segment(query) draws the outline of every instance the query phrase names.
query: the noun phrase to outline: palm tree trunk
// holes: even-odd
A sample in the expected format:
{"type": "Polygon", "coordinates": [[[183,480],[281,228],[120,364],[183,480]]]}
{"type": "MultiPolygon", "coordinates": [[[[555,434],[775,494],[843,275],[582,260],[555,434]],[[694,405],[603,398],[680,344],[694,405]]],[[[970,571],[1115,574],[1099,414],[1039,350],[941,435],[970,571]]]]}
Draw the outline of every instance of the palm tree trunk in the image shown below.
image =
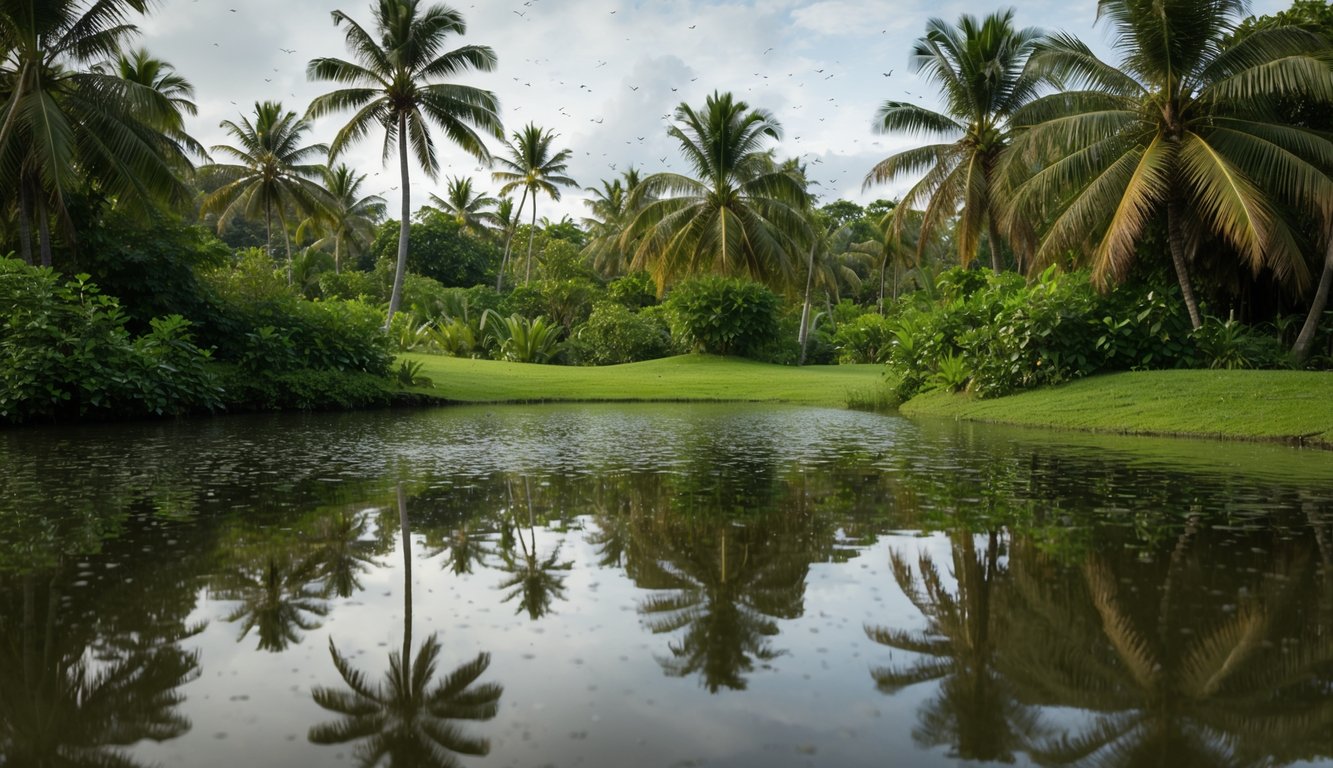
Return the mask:
{"type": "Polygon", "coordinates": [[[516,233],[517,223],[527,199],[528,190],[525,188],[517,210],[513,213],[513,217],[506,240],[504,253],[499,272],[497,275],[496,288],[497,293],[502,290],[502,283],[504,272],[508,262],[512,246],[512,238],[516,233]]]}
{"type": "Polygon", "coordinates": [[[279,222],[283,232],[285,249],[286,263],[286,274],[288,287],[293,284],[293,271],[291,245],[289,231],[285,219],[285,215],[279,212],[279,222]]]}
{"type": "Polygon", "coordinates": [[[798,335],[798,341],[800,349],[798,360],[798,365],[804,365],[806,354],[809,326],[809,319],[811,311],[811,301],[810,297],[813,280],[813,262],[817,244],[812,244],[808,258],[807,269],[807,282],[805,287],[803,307],[798,335]]]}
{"type": "Polygon", "coordinates": [[[335,263],[335,275],[340,274],[340,264],[341,242],[341,238],[335,235],[335,251],[334,255],[335,263]]]}
{"type": "Polygon", "coordinates": [[[50,233],[50,225],[44,195],[38,194],[36,199],[38,231],[39,235],[40,261],[42,267],[50,267],[52,263],[52,255],[50,233]]]}
{"type": "Polygon", "coordinates": [[[411,670],[412,630],[412,578],[410,538],[410,528],[405,495],[401,482],[396,485],[396,492],[402,541],[404,572],[404,629],[402,659],[404,670],[411,670]]]}
{"type": "Polygon", "coordinates": [[[271,226],[272,214],[271,203],[266,201],[265,208],[266,255],[272,260],[273,254],[271,240],[271,226]]]}
{"type": "Polygon", "coordinates": [[[535,238],[536,212],[536,193],[534,189],[532,196],[533,200],[531,221],[527,254],[527,260],[525,280],[525,284],[529,283],[531,278],[532,257],[533,253],[533,246],[535,238]]]}
{"type": "Polygon", "coordinates": [[[1003,270],[1003,263],[1001,258],[1000,241],[1000,236],[993,220],[988,215],[988,236],[991,254],[991,266],[993,271],[997,273],[1003,270]]]}
{"type": "Polygon", "coordinates": [[[32,209],[31,199],[27,184],[20,184],[20,205],[19,220],[20,250],[23,261],[29,265],[33,264],[31,239],[32,235],[31,229],[32,209]]]}
{"type": "Polygon", "coordinates": [[[389,328],[401,301],[402,288],[405,276],[410,228],[409,168],[407,143],[408,139],[406,113],[399,114],[398,135],[401,183],[401,217],[396,270],[386,319],[385,328],[389,328]]]}
{"type": "Polygon", "coordinates": [[[1330,235],[1326,250],[1326,255],[1320,281],[1306,319],[1294,345],[1292,354],[1297,365],[1303,365],[1309,356],[1315,335],[1328,302],[1330,287],[1333,282],[1333,235],[1330,235]]]}
{"type": "Polygon", "coordinates": [[[1188,272],[1188,261],[1184,252],[1186,241],[1178,202],[1173,196],[1168,205],[1168,240],[1173,263],[1182,293],[1194,330],[1198,330],[1203,324],[1188,272]]]}

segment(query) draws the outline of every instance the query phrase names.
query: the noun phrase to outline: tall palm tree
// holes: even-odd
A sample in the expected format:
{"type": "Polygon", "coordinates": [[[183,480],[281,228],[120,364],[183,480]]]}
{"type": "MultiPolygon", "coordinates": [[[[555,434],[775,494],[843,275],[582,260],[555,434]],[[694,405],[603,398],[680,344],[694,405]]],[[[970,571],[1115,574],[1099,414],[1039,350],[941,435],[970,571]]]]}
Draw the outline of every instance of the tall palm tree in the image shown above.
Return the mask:
{"type": "Polygon", "coordinates": [[[1323,170],[1333,166],[1333,141],[1313,131],[1282,124],[1271,104],[1281,97],[1333,100],[1333,80],[1327,60],[1313,54],[1321,40],[1296,26],[1257,30],[1229,46],[1222,45],[1247,5],[1241,0],[1170,0],[1165,5],[1133,0],[1101,0],[1097,16],[1110,22],[1120,67],[1101,61],[1083,42],[1066,35],[1053,35],[1033,61],[1033,70],[1065,86],[1060,93],[1036,100],[1014,118],[1026,127],[1011,156],[1017,189],[1012,210],[1013,219],[1043,222],[1036,263],[1048,263],[1069,253],[1089,253],[1095,278],[1104,284],[1125,276],[1150,225],[1164,215],[1171,261],[1195,329],[1203,323],[1191,282],[1190,265],[1198,248],[1207,238],[1218,241],[1254,270],[1271,269],[1278,278],[1300,288],[1310,277],[1290,229],[1274,202],[1320,215],[1333,197],[1333,182],[1323,170]]]}
{"type": "Polygon", "coordinates": [[[619,276],[629,270],[629,255],[633,250],[621,246],[620,236],[635,212],[628,203],[642,180],[639,170],[631,167],[624,172],[621,178],[610,181],[602,180],[600,188],[590,187],[586,190],[592,196],[584,201],[589,210],[589,216],[582,220],[590,238],[585,252],[597,272],[605,277],[619,276]]]}
{"type": "Polygon", "coordinates": [[[439,4],[424,6],[417,0],[378,0],[373,11],[375,30],[370,32],[341,10],[332,12],[334,25],[346,25],[345,41],[356,62],[333,58],[311,59],[306,73],[312,80],[329,81],[348,86],[315,98],[307,113],[312,119],[343,110],[356,110],[349,122],[338,131],[330,148],[334,157],[378,127],[384,131],[383,160],[387,163],[393,144],[398,145],[401,197],[400,232],[395,276],[386,319],[386,328],[399,307],[407,261],[411,207],[408,147],[430,179],[438,178],[441,163],[429,128],[437,125],[452,143],[486,163],[491,156],[477,130],[498,136],[501,130],[498,99],[490,92],[475,87],[437,80],[474,71],[491,72],[497,63],[494,51],[488,46],[465,45],[451,50],[442,50],[449,35],[466,33],[466,25],[460,12],[439,4]]]}
{"type": "Polygon", "coordinates": [[[361,195],[361,189],[367,174],[358,174],[345,163],[334,166],[321,168],[323,182],[329,196],[328,205],[302,224],[302,228],[313,227],[325,234],[311,246],[318,248],[333,247],[334,272],[339,274],[343,253],[363,253],[373,241],[377,225],[383,219],[387,207],[383,198],[378,195],[361,195]]]}
{"type": "Polygon", "coordinates": [[[496,291],[499,292],[503,286],[504,269],[508,262],[512,241],[518,225],[522,207],[526,200],[526,189],[517,207],[511,197],[501,196],[494,212],[505,242],[501,265],[497,268],[496,291]]]}
{"type": "Polygon", "coordinates": [[[239,123],[227,119],[220,124],[235,141],[236,145],[214,145],[212,151],[235,162],[210,164],[203,169],[216,174],[226,182],[206,198],[200,208],[204,214],[218,214],[219,233],[238,215],[265,220],[266,250],[271,256],[273,220],[275,214],[283,233],[289,282],[291,277],[291,239],[287,225],[289,212],[309,216],[328,206],[328,195],[316,180],[321,177],[323,166],[313,160],[327,154],[329,148],[324,144],[300,145],[311,124],[277,102],[256,102],[253,118],[244,115],[239,123]]]}
{"type": "Polygon", "coordinates": [[[621,237],[622,248],[633,248],[635,268],[648,268],[661,290],[678,277],[709,272],[746,276],[772,284],[789,284],[795,272],[793,260],[810,234],[803,213],[808,202],[802,177],[792,169],[776,165],[763,143],[781,136],[779,123],[766,110],[754,109],[727,93],[708,96],[702,111],[681,103],[668,134],[679,141],[682,151],[699,178],[664,171],[645,178],[630,198],[630,207],[636,211],[621,237]]]}
{"type": "Polygon", "coordinates": [[[1010,143],[1012,116],[1036,96],[1041,81],[1024,69],[1042,33],[1034,28],[1014,29],[1012,9],[980,19],[964,13],[954,28],[938,17],[927,22],[926,34],[914,43],[910,65],[941,89],[945,106],[942,113],[905,101],[885,101],[875,116],[875,130],[882,133],[905,131],[941,137],[942,142],[900,152],[876,164],[866,177],[863,187],[925,172],[895,206],[894,231],[900,235],[909,210],[924,209],[919,246],[931,240],[934,231],[957,215],[956,240],[960,262],[966,265],[978,256],[983,233],[988,237],[993,270],[1001,270],[1001,196],[996,193],[1000,155],[1010,143]]]}
{"type": "Polygon", "coordinates": [[[493,209],[500,201],[480,191],[474,191],[471,178],[451,177],[448,181],[445,198],[430,194],[430,201],[447,214],[453,217],[463,230],[480,233],[489,225],[493,226],[498,222],[493,209]]]}
{"type": "Polygon", "coordinates": [[[412,657],[411,536],[404,491],[400,484],[397,491],[404,563],[404,635],[402,651],[389,654],[389,670],[380,684],[372,684],[338,649],[330,637],[330,651],[334,665],[349,690],[315,687],[312,697],[319,706],[342,716],[340,720],[311,727],[308,739],[317,745],[359,742],[355,754],[362,766],[386,766],[390,768],[456,768],[459,764],[454,754],[485,755],[489,750],[489,741],[463,732],[455,723],[462,720],[487,721],[497,714],[503,689],[496,683],[473,686],[489,666],[490,654],[482,653],[435,682],[441,644],[433,632],[412,657]]]}
{"type": "MultiPolygon", "coordinates": [[[[537,217],[537,196],[544,192],[554,201],[560,200],[560,186],[572,187],[578,185],[573,179],[565,175],[571,151],[563,149],[553,154],[551,145],[557,135],[552,131],[542,129],[532,122],[519,131],[515,131],[506,146],[511,156],[496,158],[503,169],[493,172],[494,179],[505,183],[500,190],[501,196],[521,187],[524,191],[524,200],[530,197],[532,211],[524,282],[530,282],[537,217]]],[[[524,207],[520,201],[519,212],[524,207]]],[[[506,265],[502,262],[501,273],[506,265]]]]}
{"type": "Polygon", "coordinates": [[[50,217],[54,214],[68,231],[73,229],[65,205],[65,193],[77,184],[90,182],[117,202],[150,208],[160,201],[182,205],[189,196],[177,173],[189,163],[177,144],[162,141],[158,126],[173,113],[173,104],[154,88],[89,68],[96,62],[118,53],[137,30],[130,19],[146,11],[149,0],[103,0],[92,4],[76,0],[47,0],[41,3],[7,2],[0,5],[0,183],[18,210],[21,254],[31,263],[32,223],[37,225],[42,264],[51,263],[50,217]]]}
{"type": "Polygon", "coordinates": [[[113,59],[93,66],[92,71],[101,74],[110,74],[132,83],[152,89],[162,96],[171,107],[170,112],[162,115],[155,127],[192,156],[207,159],[207,150],[185,131],[185,116],[197,116],[194,86],[188,79],[178,73],[170,63],[152,56],[145,48],[119,52],[113,59]]]}

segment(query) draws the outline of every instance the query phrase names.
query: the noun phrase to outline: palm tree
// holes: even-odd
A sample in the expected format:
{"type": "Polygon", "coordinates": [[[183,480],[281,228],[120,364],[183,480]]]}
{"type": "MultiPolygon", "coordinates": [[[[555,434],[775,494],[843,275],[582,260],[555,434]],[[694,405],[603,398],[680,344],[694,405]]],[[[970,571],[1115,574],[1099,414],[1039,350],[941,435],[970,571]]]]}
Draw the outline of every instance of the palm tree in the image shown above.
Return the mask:
{"type": "Polygon", "coordinates": [[[269,551],[235,568],[225,576],[217,591],[218,599],[239,602],[238,606],[224,619],[229,622],[242,622],[238,641],[243,640],[252,630],[256,630],[259,650],[279,652],[302,639],[301,631],[309,631],[320,627],[319,619],[327,615],[329,608],[321,593],[313,584],[318,575],[316,561],[299,558],[289,551],[269,551]]]}
{"type": "Polygon", "coordinates": [[[900,152],[876,164],[864,181],[863,187],[925,172],[895,206],[894,230],[900,237],[907,211],[924,208],[919,248],[931,239],[935,230],[957,214],[956,237],[960,262],[965,265],[977,257],[984,232],[989,240],[992,270],[1001,270],[1001,196],[996,193],[1000,155],[1010,143],[1012,115],[1035,97],[1040,81],[1024,69],[1041,35],[1035,28],[1014,29],[1012,9],[991,14],[981,20],[965,13],[954,28],[937,17],[927,22],[926,35],[916,41],[909,63],[917,71],[941,88],[946,108],[940,113],[906,101],[886,101],[875,114],[875,129],[883,134],[903,131],[938,136],[945,141],[900,152]]]}
{"type": "Polygon", "coordinates": [[[169,99],[149,86],[84,67],[118,52],[137,29],[129,20],[149,7],[148,0],[103,0],[91,4],[77,0],[47,0],[41,3],[7,3],[0,6],[0,181],[18,210],[21,255],[32,263],[32,223],[37,223],[41,262],[51,263],[50,217],[54,213],[68,231],[73,229],[65,204],[65,193],[77,184],[90,182],[118,203],[150,208],[158,201],[182,205],[189,197],[177,173],[190,165],[177,144],[163,141],[158,125],[169,120],[175,109],[169,99]]]}
{"type": "MultiPolygon", "coordinates": [[[[577,186],[576,182],[565,174],[570,153],[567,148],[552,154],[551,145],[556,137],[554,132],[542,129],[530,122],[522,131],[515,131],[506,146],[511,157],[497,159],[503,170],[493,172],[493,179],[504,182],[500,190],[500,195],[505,195],[520,187],[524,190],[523,200],[531,197],[532,216],[529,234],[525,282],[530,281],[537,216],[536,200],[539,193],[546,193],[554,202],[560,199],[559,186],[577,186]]],[[[501,275],[507,263],[502,262],[501,275]]],[[[522,200],[518,206],[521,213],[523,205],[522,200]]],[[[510,249],[506,246],[506,260],[510,249]]]]}
{"type": "Polygon", "coordinates": [[[204,147],[184,130],[185,116],[197,116],[194,87],[191,82],[177,72],[171,64],[152,56],[146,49],[140,48],[125,52],[120,52],[112,59],[92,67],[92,71],[101,74],[108,74],[156,91],[171,107],[171,112],[161,115],[160,121],[154,126],[182,149],[199,158],[208,158],[204,147]]]}
{"type": "Polygon", "coordinates": [[[380,195],[361,195],[361,187],[367,177],[366,174],[358,174],[346,164],[339,164],[333,168],[321,167],[324,185],[330,198],[327,206],[303,223],[302,229],[308,226],[317,228],[326,233],[311,247],[324,248],[333,245],[334,272],[339,274],[343,252],[355,254],[366,251],[373,240],[378,223],[383,219],[387,205],[380,195]]]}
{"type": "Polygon", "coordinates": [[[595,270],[605,277],[619,276],[628,270],[630,260],[627,255],[633,250],[621,247],[621,234],[632,218],[634,211],[628,202],[643,179],[638,170],[631,167],[623,173],[622,179],[601,182],[601,188],[590,187],[586,190],[592,196],[584,201],[589,210],[589,216],[582,220],[590,238],[585,250],[595,270]]]}
{"type": "Polygon", "coordinates": [[[1164,215],[1171,261],[1195,329],[1202,323],[1190,276],[1190,264],[1201,243],[1213,238],[1256,271],[1266,268],[1297,288],[1305,285],[1310,275],[1290,230],[1274,202],[1319,215],[1333,197],[1333,182],[1323,170],[1333,166],[1333,141],[1313,131],[1282,124],[1270,106],[1281,97],[1333,100],[1333,81],[1327,61],[1311,53],[1320,45],[1317,36],[1293,26],[1257,30],[1229,46],[1222,45],[1245,7],[1243,0],[1172,0],[1167,7],[1131,0],[1100,0],[1098,17],[1111,23],[1121,67],[1100,61],[1084,43],[1066,35],[1053,35],[1033,59],[1034,70],[1065,86],[1060,93],[1036,100],[1014,117],[1026,129],[1014,146],[1012,167],[1017,187],[1011,214],[1015,220],[1044,222],[1035,267],[1074,253],[1090,253],[1094,278],[1104,284],[1124,277],[1148,228],[1164,215]]]}
{"type": "Polygon", "coordinates": [[[438,153],[429,129],[436,124],[451,142],[486,163],[490,156],[477,130],[499,136],[498,99],[489,91],[455,83],[433,81],[474,71],[491,72],[497,63],[494,51],[488,46],[467,45],[441,52],[448,36],[467,32],[462,14],[441,4],[422,8],[418,0],[378,0],[374,12],[375,31],[369,31],[341,11],[332,12],[334,25],[346,25],[345,40],[356,62],[333,58],[311,59],[306,72],[311,79],[338,83],[348,86],[316,98],[306,114],[313,118],[349,109],[356,110],[349,122],[337,132],[330,150],[334,157],[378,127],[385,132],[383,159],[387,162],[393,143],[398,145],[401,194],[400,230],[396,271],[386,319],[386,328],[399,307],[407,261],[411,207],[408,146],[429,178],[437,179],[440,169],[438,153]]]}
{"type": "Polygon", "coordinates": [[[451,177],[448,181],[445,198],[432,194],[429,200],[445,213],[453,217],[460,227],[465,231],[482,232],[487,225],[494,225],[498,222],[494,211],[488,210],[498,205],[499,201],[495,198],[473,190],[471,178],[451,177]]]}
{"type": "Polygon", "coordinates": [[[675,278],[707,272],[746,276],[772,284],[788,284],[795,273],[793,257],[810,238],[803,212],[808,203],[802,177],[790,168],[778,166],[762,147],[767,139],[780,139],[780,125],[769,113],[715,91],[699,112],[685,103],[678,105],[669,135],[680,141],[682,151],[699,178],[665,172],[646,177],[630,197],[629,205],[636,213],[621,235],[621,247],[634,253],[634,267],[650,269],[660,291],[675,278]]]}
{"type": "Polygon", "coordinates": [[[262,214],[265,223],[266,249],[272,255],[272,225],[275,214],[283,233],[289,283],[291,278],[291,240],[287,225],[289,211],[308,216],[328,207],[328,194],[315,180],[321,177],[323,166],[311,161],[329,152],[324,144],[300,145],[311,124],[277,102],[256,102],[253,119],[243,115],[239,124],[228,119],[220,124],[235,141],[236,145],[214,145],[211,151],[236,161],[232,163],[213,163],[203,169],[221,176],[225,183],[202,201],[201,211],[206,214],[218,214],[217,226],[220,233],[238,214],[255,219],[262,214]]]}
{"type": "Polygon", "coordinates": [[[473,686],[489,666],[489,654],[483,653],[452,671],[434,686],[441,645],[435,633],[428,637],[412,659],[411,536],[404,492],[400,483],[397,492],[404,562],[404,635],[402,651],[389,654],[389,670],[380,684],[372,684],[338,649],[330,637],[330,651],[334,665],[349,691],[317,686],[312,693],[317,705],[343,716],[340,720],[311,727],[309,741],[318,744],[337,744],[359,741],[355,754],[363,767],[384,765],[390,768],[456,768],[459,764],[454,754],[485,755],[489,750],[489,741],[464,733],[455,723],[462,720],[486,721],[496,716],[503,688],[495,683],[473,686]]]}

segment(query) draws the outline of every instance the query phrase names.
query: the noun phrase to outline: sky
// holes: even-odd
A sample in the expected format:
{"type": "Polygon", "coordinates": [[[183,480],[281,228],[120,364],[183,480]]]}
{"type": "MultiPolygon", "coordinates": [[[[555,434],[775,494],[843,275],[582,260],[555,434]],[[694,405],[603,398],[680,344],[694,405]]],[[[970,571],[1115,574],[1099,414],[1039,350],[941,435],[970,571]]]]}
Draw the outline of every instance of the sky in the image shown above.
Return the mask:
{"type": "MultiPolygon", "coordinates": [[[[557,133],[556,147],[570,149],[569,173],[580,185],[564,191],[561,201],[539,200],[538,216],[581,218],[586,212],[584,189],[615,178],[633,165],[645,173],[688,170],[667,130],[677,104],[700,106],[712,91],[729,91],[752,107],[769,110],[783,128],[777,156],[803,159],[822,203],[841,198],[864,203],[901,194],[908,183],[862,189],[863,177],[878,160],[925,141],[917,136],[876,134],[872,125],[876,108],[886,100],[913,100],[938,109],[934,89],[907,66],[911,46],[932,16],[954,22],[963,12],[980,16],[1002,7],[1015,7],[1017,25],[1072,32],[1107,56],[1106,30],[1094,26],[1096,0],[1025,0],[1011,6],[951,0],[664,0],[462,0],[450,3],[467,21],[467,34],[450,38],[449,47],[471,44],[492,46],[499,61],[494,72],[472,74],[461,80],[496,93],[507,135],[531,122],[557,133]]],[[[349,57],[342,30],[332,24],[331,11],[340,9],[368,28],[373,23],[370,0],[162,0],[151,14],[137,23],[143,33],[138,43],[171,64],[195,86],[199,114],[187,127],[206,146],[231,142],[218,124],[252,114],[255,101],[276,100],[301,114],[315,96],[333,89],[333,84],[307,81],[306,65],[313,57],[349,57]]],[[[483,191],[499,191],[487,167],[437,136],[444,172],[434,182],[413,166],[411,204],[415,210],[433,193],[443,196],[448,176],[471,177],[483,191]]],[[[382,162],[383,138],[371,136],[340,158],[368,176],[364,191],[383,195],[395,215],[401,202],[396,155],[382,162]]],[[[314,122],[309,142],[329,142],[349,115],[333,115],[314,122]]],[[[1254,2],[1255,14],[1271,13],[1290,5],[1280,0],[1254,2]]],[[[492,153],[504,151],[497,140],[489,142],[492,153]]]]}

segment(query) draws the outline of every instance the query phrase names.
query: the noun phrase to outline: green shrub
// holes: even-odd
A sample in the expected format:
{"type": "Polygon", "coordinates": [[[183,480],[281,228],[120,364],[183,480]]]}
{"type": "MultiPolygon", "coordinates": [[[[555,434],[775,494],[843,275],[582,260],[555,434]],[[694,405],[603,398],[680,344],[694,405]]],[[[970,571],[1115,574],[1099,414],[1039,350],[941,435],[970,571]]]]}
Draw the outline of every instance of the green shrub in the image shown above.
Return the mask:
{"type": "Polygon", "coordinates": [[[887,317],[873,313],[862,315],[839,325],[831,340],[839,363],[858,364],[887,362],[894,337],[893,324],[887,317]]]}
{"type": "Polygon", "coordinates": [[[189,321],[177,315],[151,319],[149,332],[136,337],[127,330],[127,317],[115,298],[103,295],[85,274],[63,283],[51,269],[30,267],[15,259],[0,259],[0,305],[8,309],[0,329],[0,418],[14,422],[95,414],[109,416],[176,415],[196,410],[215,409],[221,404],[219,387],[209,368],[209,354],[191,342],[189,321]]]}
{"type": "Polygon", "coordinates": [[[656,285],[647,272],[639,271],[621,277],[610,282],[607,286],[607,296],[609,300],[634,310],[658,304],[656,285]]]}
{"type": "Polygon", "coordinates": [[[1230,319],[1223,321],[1209,317],[1200,329],[1195,332],[1195,341],[1198,345],[1200,362],[1211,368],[1218,369],[1280,368],[1289,366],[1289,357],[1285,348],[1276,336],[1264,334],[1253,328],[1230,319]]]}
{"type": "Polygon", "coordinates": [[[682,283],[673,290],[666,301],[670,316],[673,336],[682,344],[692,349],[713,354],[748,356],[774,342],[778,335],[778,298],[767,288],[757,283],[739,278],[703,277],[682,283]]]}
{"type": "Polygon", "coordinates": [[[354,299],[372,302],[381,302],[381,289],[373,273],[357,271],[344,271],[340,273],[325,272],[318,274],[319,294],[323,299],[354,299]]]}
{"type": "MultiPolygon", "coordinates": [[[[1273,359],[1233,330],[1224,329],[1196,337],[1174,289],[1129,285],[1103,295],[1093,289],[1086,273],[1062,273],[1049,269],[1030,286],[1016,273],[993,274],[983,269],[965,273],[954,269],[941,276],[938,300],[901,304],[885,323],[892,338],[887,357],[891,377],[897,381],[897,395],[906,399],[929,385],[955,387],[964,385],[981,397],[999,396],[1020,389],[1057,383],[1103,371],[1196,366],[1201,362],[1200,344],[1210,338],[1216,343],[1211,360],[1273,363],[1273,359]]],[[[845,335],[856,334],[849,325],[845,335]]]]}
{"type": "Polygon", "coordinates": [[[577,329],[576,338],[581,362],[593,365],[611,365],[667,357],[671,351],[670,333],[659,319],[634,313],[621,303],[605,301],[595,305],[587,322],[577,329]]]}
{"type": "Polygon", "coordinates": [[[497,313],[488,311],[484,317],[481,326],[494,353],[495,359],[527,363],[549,363],[561,350],[560,337],[563,331],[559,325],[542,316],[531,319],[515,314],[508,317],[502,317],[497,313]]]}
{"type": "Polygon", "coordinates": [[[488,357],[484,336],[478,320],[465,320],[461,317],[448,320],[440,320],[433,324],[424,326],[427,338],[435,351],[452,357],[479,358],[483,359],[488,357]]]}
{"type": "Polygon", "coordinates": [[[393,396],[385,386],[387,379],[367,373],[326,370],[299,369],[263,376],[255,376],[229,365],[224,370],[221,380],[226,393],[229,409],[239,411],[308,410],[325,410],[382,407],[392,404],[393,396]]]}

